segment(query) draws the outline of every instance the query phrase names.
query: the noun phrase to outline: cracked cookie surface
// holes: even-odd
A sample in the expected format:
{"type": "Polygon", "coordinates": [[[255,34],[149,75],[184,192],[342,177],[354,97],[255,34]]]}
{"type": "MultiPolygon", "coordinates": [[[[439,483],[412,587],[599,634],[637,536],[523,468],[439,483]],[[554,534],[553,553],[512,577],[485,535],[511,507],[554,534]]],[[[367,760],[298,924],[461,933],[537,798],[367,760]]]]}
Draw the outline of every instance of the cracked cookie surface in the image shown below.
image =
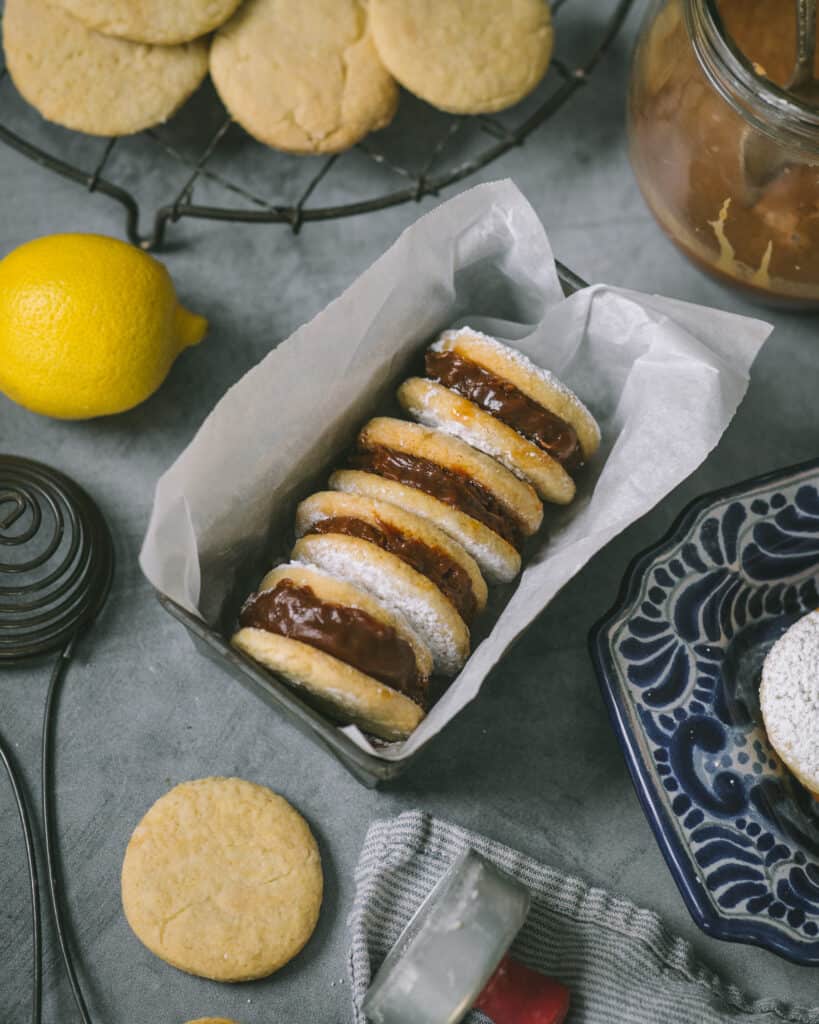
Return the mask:
{"type": "Polygon", "coordinates": [[[513,105],[534,89],[546,73],[552,54],[553,36],[550,8],[545,0],[437,0],[370,0],[370,23],[377,51],[385,66],[406,89],[439,109],[460,114],[492,113],[513,105]]]}
{"type": "Polygon", "coordinates": [[[155,802],[136,828],[127,847],[122,870],[122,898],[125,915],[134,933],[150,951],[179,970],[218,981],[233,982],[265,977],[279,969],[303,948],[317,924],[323,889],[323,877],[318,847],[306,821],[288,802],[265,787],[239,779],[215,777],[181,783],[155,802]]]}
{"type": "Polygon", "coordinates": [[[131,41],[166,45],[187,42],[204,35],[221,25],[233,14],[241,0],[130,0],[56,0],[58,5],[89,28],[104,34],[123,38],[131,41]]]}
{"type": "Polygon", "coordinates": [[[394,115],[398,100],[397,84],[378,58],[368,28],[366,9],[360,0],[248,0],[214,38],[210,56],[210,72],[219,95],[233,118],[250,134],[263,143],[285,151],[304,154],[333,153],[349,148],[370,132],[386,126],[394,115]]]}
{"type": "Polygon", "coordinates": [[[200,41],[177,46],[150,46],[107,37],[89,29],[68,14],[42,0],[7,0],[3,17],[3,40],[6,62],[13,81],[21,95],[48,120],[68,128],[95,135],[118,136],[134,133],[167,120],[200,85],[208,71],[208,43],[200,41]]]}

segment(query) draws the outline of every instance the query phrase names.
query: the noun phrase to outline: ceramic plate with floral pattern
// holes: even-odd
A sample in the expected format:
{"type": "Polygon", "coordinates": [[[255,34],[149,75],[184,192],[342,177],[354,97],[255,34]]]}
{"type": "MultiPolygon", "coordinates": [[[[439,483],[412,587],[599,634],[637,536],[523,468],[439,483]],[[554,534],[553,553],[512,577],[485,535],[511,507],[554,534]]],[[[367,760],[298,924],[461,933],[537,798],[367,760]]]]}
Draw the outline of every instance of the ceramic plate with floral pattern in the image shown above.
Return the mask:
{"type": "Polygon", "coordinates": [[[819,965],[819,804],[784,768],[766,738],[757,695],[762,662],[772,643],[801,615],[819,606],[819,459],[701,497],[688,507],[665,538],[635,559],[626,575],[615,607],[591,630],[590,643],[597,674],[638,793],[669,867],[698,926],[714,937],[764,946],[800,964],[819,965]]]}

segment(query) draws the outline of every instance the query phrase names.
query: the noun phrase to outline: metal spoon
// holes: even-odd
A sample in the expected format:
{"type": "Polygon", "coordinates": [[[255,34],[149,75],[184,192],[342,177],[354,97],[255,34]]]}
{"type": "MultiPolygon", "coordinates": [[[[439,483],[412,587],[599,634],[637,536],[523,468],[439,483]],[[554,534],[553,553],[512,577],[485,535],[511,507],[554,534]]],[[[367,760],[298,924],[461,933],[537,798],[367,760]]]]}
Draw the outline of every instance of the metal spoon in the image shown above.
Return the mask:
{"type": "Polygon", "coordinates": [[[473,1005],[496,1024],[562,1024],[570,1007],[568,989],[505,955],[527,915],[531,900],[530,892],[518,881],[469,848],[454,861],[413,916],[380,967],[362,1005],[372,1024],[459,1024],[473,1005]]]}
{"type": "MultiPolygon", "coordinates": [[[[795,69],[784,90],[804,103],[819,107],[819,82],[814,76],[814,66],[816,47],[816,0],[796,0],[797,14],[797,57],[795,69]]],[[[773,180],[788,161],[787,156],[780,145],[767,135],[749,125],[743,133],[741,159],[745,180],[753,190],[759,190],[773,180]]]]}

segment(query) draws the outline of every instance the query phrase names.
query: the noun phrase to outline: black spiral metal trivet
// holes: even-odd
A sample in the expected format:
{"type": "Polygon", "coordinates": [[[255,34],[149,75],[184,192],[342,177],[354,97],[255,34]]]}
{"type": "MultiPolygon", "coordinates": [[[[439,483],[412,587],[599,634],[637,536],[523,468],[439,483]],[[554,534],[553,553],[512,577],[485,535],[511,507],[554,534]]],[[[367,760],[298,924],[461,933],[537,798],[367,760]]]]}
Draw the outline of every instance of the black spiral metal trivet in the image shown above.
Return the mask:
{"type": "MultiPolygon", "coordinates": [[[[71,951],[57,861],[53,776],[54,725],[60,687],[80,636],[99,613],[108,595],[113,571],[113,548],[110,533],[101,512],[89,496],[69,478],[47,466],[24,458],[0,454],[0,668],[59,651],[47,690],[41,742],[41,778],[44,860],[49,896],[58,942],[72,992],[83,1024],[92,1024],[71,951]]],[[[33,965],[31,1024],[41,1024],[42,998],[42,930],[39,877],[32,818],[13,757],[0,736],[0,758],[10,780],[23,832],[31,892],[33,965]]]]}

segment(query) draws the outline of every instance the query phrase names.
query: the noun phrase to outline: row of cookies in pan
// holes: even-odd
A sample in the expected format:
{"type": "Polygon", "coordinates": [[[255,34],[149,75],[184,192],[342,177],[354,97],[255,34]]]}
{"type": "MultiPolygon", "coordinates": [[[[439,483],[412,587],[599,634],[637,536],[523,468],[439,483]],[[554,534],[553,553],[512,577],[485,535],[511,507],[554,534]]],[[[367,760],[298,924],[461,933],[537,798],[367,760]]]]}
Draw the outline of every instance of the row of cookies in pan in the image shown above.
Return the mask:
{"type": "Polygon", "coordinates": [[[439,108],[458,113],[492,112],[510,106],[529,93],[545,74],[552,52],[552,26],[546,0],[425,0],[180,0],[7,0],[4,17],[4,45],[7,66],[19,92],[51,122],[99,136],[128,135],[165,121],[190,97],[210,71],[215,86],[232,117],[257,139],[270,146],[295,153],[339,153],[390,122],[398,105],[398,83],[439,108]]]}
{"type": "Polygon", "coordinates": [[[417,422],[381,417],[369,421],[360,432],[346,466],[331,474],[327,489],[309,496],[296,508],[296,542],[289,562],[272,569],[244,604],[232,642],[238,648],[285,679],[331,716],[389,741],[407,737],[422,720],[427,709],[430,676],[454,677],[470,654],[470,629],[487,604],[488,585],[512,581],[520,573],[523,543],[541,528],[544,501],[565,506],[575,498],[574,475],[600,446],[600,431],[591,413],[568,387],[517,351],[467,327],[445,333],[425,352],[426,377],[409,378],[398,390],[399,403],[417,422]]]}

